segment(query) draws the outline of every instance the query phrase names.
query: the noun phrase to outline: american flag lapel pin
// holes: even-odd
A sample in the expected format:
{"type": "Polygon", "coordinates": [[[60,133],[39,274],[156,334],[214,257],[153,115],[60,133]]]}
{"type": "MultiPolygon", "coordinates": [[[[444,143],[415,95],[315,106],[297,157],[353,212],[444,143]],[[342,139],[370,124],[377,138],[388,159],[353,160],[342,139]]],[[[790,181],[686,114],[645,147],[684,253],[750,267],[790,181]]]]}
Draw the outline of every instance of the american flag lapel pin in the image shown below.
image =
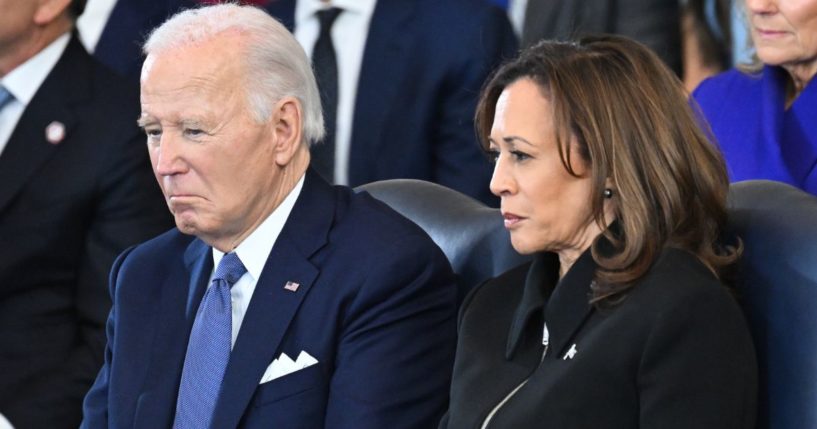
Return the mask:
{"type": "Polygon", "coordinates": [[[284,289],[292,292],[296,292],[300,286],[300,284],[292,281],[289,281],[284,285],[284,289]]]}

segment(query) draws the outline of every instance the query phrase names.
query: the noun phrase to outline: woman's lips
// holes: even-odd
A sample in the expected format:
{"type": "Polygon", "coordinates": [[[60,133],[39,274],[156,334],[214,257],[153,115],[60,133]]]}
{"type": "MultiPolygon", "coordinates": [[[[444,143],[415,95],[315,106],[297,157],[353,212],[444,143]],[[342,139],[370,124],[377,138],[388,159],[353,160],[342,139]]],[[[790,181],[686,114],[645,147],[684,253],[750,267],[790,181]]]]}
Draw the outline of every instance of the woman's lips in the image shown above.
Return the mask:
{"type": "Polygon", "coordinates": [[[789,33],[783,31],[779,31],[766,29],[756,28],[755,30],[757,34],[763,38],[778,38],[784,36],[789,33]]]}
{"type": "Polygon", "coordinates": [[[519,224],[524,218],[515,214],[508,212],[504,212],[506,213],[502,213],[505,228],[509,229],[519,224]]]}

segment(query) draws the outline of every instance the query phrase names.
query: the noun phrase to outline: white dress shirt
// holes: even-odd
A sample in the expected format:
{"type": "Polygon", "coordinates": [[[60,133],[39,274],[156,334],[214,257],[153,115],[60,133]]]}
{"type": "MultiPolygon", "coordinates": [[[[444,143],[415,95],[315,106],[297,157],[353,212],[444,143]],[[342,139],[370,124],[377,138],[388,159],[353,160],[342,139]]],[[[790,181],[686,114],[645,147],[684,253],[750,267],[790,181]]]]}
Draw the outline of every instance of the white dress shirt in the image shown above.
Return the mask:
{"type": "Polygon", "coordinates": [[[0,109],[0,155],[1,155],[24,111],[48,75],[61,57],[70,39],[70,34],[66,33],[58,38],[44,49],[0,79],[0,84],[14,96],[13,100],[0,109]]]}
{"type": "MultiPolygon", "coordinates": [[[[248,271],[231,287],[232,319],[232,328],[231,347],[235,345],[238,334],[258,280],[269,257],[271,250],[284,226],[299,195],[303,186],[305,176],[302,176],[293,189],[282,202],[235,250],[239,258],[248,271]]],[[[208,284],[211,286],[215,270],[225,254],[213,247],[212,252],[214,267],[208,284]]]]}
{"type": "Polygon", "coordinates": [[[522,32],[523,30],[524,18],[528,0],[509,0],[507,12],[510,21],[518,39],[521,39],[522,32]]]}
{"type": "Polygon", "coordinates": [[[348,184],[349,155],[356,95],[364,50],[371,20],[377,0],[297,0],[295,10],[295,36],[310,58],[320,30],[320,24],[316,12],[331,7],[337,7],[343,10],[333,24],[331,33],[338,63],[338,93],[336,127],[334,182],[338,184],[348,184]]]}
{"type": "Polygon", "coordinates": [[[77,26],[81,40],[86,48],[90,52],[94,52],[96,46],[106,25],[109,17],[117,1],[115,0],[88,0],[84,11],[77,21],[77,26]]]}

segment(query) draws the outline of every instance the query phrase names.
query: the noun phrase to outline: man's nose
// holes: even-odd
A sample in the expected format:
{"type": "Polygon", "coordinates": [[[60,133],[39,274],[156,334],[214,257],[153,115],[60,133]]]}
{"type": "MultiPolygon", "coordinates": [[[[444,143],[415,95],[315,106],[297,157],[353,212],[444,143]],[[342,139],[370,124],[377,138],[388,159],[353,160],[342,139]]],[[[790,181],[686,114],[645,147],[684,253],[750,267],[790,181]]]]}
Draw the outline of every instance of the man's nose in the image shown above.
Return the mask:
{"type": "Polygon", "coordinates": [[[182,156],[182,142],[177,138],[173,137],[172,133],[163,133],[160,139],[158,146],[155,148],[156,154],[155,170],[157,175],[166,176],[170,176],[184,172],[185,166],[184,160],[182,156]]]}

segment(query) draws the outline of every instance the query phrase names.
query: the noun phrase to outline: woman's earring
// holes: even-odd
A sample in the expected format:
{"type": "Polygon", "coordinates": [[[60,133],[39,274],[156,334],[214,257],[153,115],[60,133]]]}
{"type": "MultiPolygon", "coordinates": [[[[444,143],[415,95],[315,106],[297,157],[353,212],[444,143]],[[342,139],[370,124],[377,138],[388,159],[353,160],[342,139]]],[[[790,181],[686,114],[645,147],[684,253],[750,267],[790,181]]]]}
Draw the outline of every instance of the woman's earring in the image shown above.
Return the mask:
{"type": "Polygon", "coordinates": [[[607,189],[604,189],[603,194],[604,198],[608,199],[612,198],[613,194],[613,190],[609,188],[605,188],[607,189]]]}

